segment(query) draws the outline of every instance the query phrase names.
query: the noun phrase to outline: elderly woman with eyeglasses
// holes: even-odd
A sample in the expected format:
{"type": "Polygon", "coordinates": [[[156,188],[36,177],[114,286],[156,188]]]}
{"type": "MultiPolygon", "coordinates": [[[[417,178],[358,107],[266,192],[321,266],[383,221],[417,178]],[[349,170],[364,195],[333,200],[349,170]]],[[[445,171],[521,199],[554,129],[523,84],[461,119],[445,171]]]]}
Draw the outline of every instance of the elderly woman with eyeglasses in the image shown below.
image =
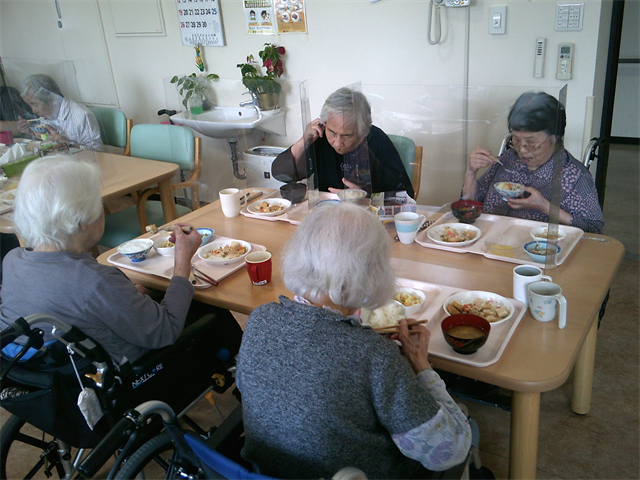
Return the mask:
{"type": "Polygon", "coordinates": [[[361,469],[369,478],[429,478],[422,467],[434,471],[443,471],[463,463],[470,449],[471,429],[468,419],[447,392],[444,383],[428,362],[429,331],[421,325],[409,327],[404,319],[400,321],[400,346],[362,324],[358,315],[360,307],[375,308],[388,303],[395,289],[395,277],[389,263],[392,245],[388,233],[377,218],[357,205],[343,203],[316,207],[297,229],[285,247],[281,267],[284,284],[294,294],[293,300],[281,295],[279,301],[260,306],[249,316],[238,357],[236,381],[241,394],[246,441],[242,453],[263,474],[279,478],[330,478],[345,465],[361,469]]]}
{"type": "Polygon", "coordinates": [[[409,196],[414,197],[414,191],[399,154],[388,136],[379,128],[372,125],[371,106],[363,93],[345,87],[334,92],[325,101],[319,117],[308,124],[301,139],[275,159],[272,165],[272,176],[281,182],[298,182],[316,173],[319,190],[336,193],[342,189],[362,189],[370,193],[390,191],[406,191],[409,196]],[[315,160],[315,165],[307,165],[307,159],[312,155],[315,160]],[[313,150],[313,154],[304,149],[313,150]]]}
{"type": "Polygon", "coordinates": [[[554,162],[562,162],[561,191],[559,224],[578,227],[587,232],[602,233],[604,219],[591,173],[563,147],[563,138],[566,122],[566,114],[563,106],[552,96],[543,92],[527,92],[520,96],[510,110],[508,117],[508,126],[512,136],[512,147],[503,153],[499,160],[487,149],[477,148],[471,153],[462,191],[463,198],[475,199],[484,203],[484,212],[511,216],[545,222],[549,220],[550,201],[553,179],[554,162]],[[495,182],[506,182],[519,183],[525,185],[525,194],[519,198],[508,199],[506,203],[492,187],[495,182]],[[478,170],[489,167],[481,177],[477,179],[478,170]]]}

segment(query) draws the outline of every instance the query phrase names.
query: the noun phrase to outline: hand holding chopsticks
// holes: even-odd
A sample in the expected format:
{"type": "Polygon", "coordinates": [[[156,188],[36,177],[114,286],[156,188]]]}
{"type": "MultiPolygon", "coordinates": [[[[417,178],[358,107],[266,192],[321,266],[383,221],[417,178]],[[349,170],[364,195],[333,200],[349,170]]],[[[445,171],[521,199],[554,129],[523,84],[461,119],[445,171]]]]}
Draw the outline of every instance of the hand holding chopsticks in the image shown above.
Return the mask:
{"type": "MultiPolygon", "coordinates": [[[[374,328],[374,330],[380,333],[399,333],[399,325],[392,325],[390,326],[374,328]]],[[[428,323],[428,319],[424,319],[422,320],[415,320],[407,322],[407,326],[410,327],[417,325],[428,323]]],[[[421,333],[418,331],[414,330],[410,330],[410,333],[421,333]]]]}

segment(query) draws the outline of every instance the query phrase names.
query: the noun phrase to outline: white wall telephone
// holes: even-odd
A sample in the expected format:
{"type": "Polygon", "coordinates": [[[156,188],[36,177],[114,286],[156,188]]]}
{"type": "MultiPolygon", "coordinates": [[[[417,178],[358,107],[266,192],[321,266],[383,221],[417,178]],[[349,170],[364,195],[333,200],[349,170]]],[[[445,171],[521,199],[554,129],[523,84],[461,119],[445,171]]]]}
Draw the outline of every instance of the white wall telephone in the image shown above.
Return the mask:
{"type": "Polygon", "coordinates": [[[434,45],[440,42],[441,35],[440,6],[444,4],[444,6],[449,7],[466,7],[470,5],[470,0],[430,0],[429,8],[428,25],[428,32],[427,30],[429,44],[434,45]],[[432,41],[431,37],[432,13],[435,6],[436,14],[437,38],[432,41]]]}

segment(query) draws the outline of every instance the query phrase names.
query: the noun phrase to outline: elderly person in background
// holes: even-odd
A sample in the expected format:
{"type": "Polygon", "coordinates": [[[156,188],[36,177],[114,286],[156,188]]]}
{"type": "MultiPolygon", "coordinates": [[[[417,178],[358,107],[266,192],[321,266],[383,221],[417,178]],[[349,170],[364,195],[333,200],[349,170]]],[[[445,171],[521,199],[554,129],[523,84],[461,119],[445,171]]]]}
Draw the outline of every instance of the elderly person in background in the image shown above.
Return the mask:
{"type": "MultiPolygon", "coordinates": [[[[125,358],[133,362],[149,350],[173,344],[183,330],[195,288],[190,281],[191,259],[202,242],[200,236],[195,230],[186,235],[180,228],[175,229],[175,255],[173,276],[162,301],[158,303],[144,293],[117,268],[100,264],[88,253],[101,237],[104,229],[104,219],[101,195],[101,173],[97,165],[70,157],[61,155],[42,158],[29,164],[23,173],[15,198],[15,222],[17,233],[29,247],[12,249],[3,261],[0,303],[0,328],[4,329],[18,318],[38,313],[53,314],[77,327],[100,343],[119,365],[125,358]]],[[[237,323],[228,311],[211,307],[211,313],[216,313],[220,336],[219,343],[227,345],[233,355],[238,349],[242,333],[237,323]]],[[[45,342],[53,339],[51,332],[45,331],[45,342]]]]}
{"type": "MultiPolygon", "coordinates": [[[[30,105],[34,113],[44,119],[35,128],[48,134],[48,140],[57,141],[65,143],[76,143],[88,150],[103,150],[103,145],[100,135],[99,125],[94,115],[85,107],[64,98],[57,83],[49,75],[37,74],[26,78],[23,83],[21,94],[26,103],[30,105]]],[[[28,121],[21,118],[18,122],[19,129],[25,133],[30,133],[32,129],[28,121]]]]}
{"type": "MultiPolygon", "coordinates": [[[[284,283],[294,294],[293,300],[281,295],[278,302],[259,306],[249,317],[238,358],[236,382],[241,393],[246,441],[242,454],[263,474],[280,478],[328,478],[345,466],[357,467],[370,478],[410,478],[421,467],[441,472],[465,461],[471,445],[471,429],[467,418],[446,391],[444,384],[428,363],[429,331],[421,326],[408,326],[406,320],[400,320],[400,340],[404,357],[396,344],[361,323],[358,313],[361,306],[375,308],[386,304],[395,291],[395,277],[390,266],[391,242],[386,230],[373,215],[356,205],[344,204],[316,207],[297,229],[285,248],[281,267],[284,283]]],[[[430,473],[422,470],[417,475],[430,473]]]]}
{"type": "Polygon", "coordinates": [[[471,153],[462,191],[463,198],[475,199],[484,203],[484,212],[501,214],[544,222],[549,221],[550,201],[553,178],[553,165],[555,161],[562,162],[561,193],[559,223],[578,227],[587,232],[602,233],[604,221],[593,179],[588,169],[572,156],[563,146],[566,118],[564,107],[552,96],[543,92],[529,92],[521,95],[510,110],[508,117],[508,128],[512,135],[512,147],[500,156],[501,165],[488,149],[477,148],[471,153]],[[526,192],[523,197],[510,199],[505,204],[500,194],[491,187],[495,182],[508,182],[524,184],[526,192]],[[479,169],[489,167],[480,178],[476,179],[479,169]]]}
{"type": "Polygon", "coordinates": [[[327,98],[322,108],[320,117],[308,124],[302,138],[275,159],[272,165],[272,174],[277,180],[285,182],[299,181],[316,173],[319,190],[336,193],[340,189],[359,188],[371,193],[390,191],[406,191],[412,198],[415,194],[401,159],[392,142],[382,130],[372,125],[371,108],[365,96],[360,92],[342,87],[327,98]],[[307,166],[307,158],[310,152],[305,152],[305,147],[314,150],[316,172],[312,170],[313,166],[307,166]]]}

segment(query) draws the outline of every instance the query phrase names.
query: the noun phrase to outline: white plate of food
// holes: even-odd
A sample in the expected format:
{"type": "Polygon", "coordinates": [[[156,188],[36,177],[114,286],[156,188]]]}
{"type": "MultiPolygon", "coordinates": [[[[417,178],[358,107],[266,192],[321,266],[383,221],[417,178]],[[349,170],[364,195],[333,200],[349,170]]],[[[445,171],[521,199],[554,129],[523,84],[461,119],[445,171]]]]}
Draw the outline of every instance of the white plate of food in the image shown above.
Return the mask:
{"type": "Polygon", "coordinates": [[[282,214],[291,206],[291,202],[287,199],[276,198],[272,199],[264,199],[253,203],[248,206],[247,209],[249,213],[262,216],[277,216],[282,214]]]}
{"type": "Polygon", "coordinates": [[[494,325],[505,322],[513,316],[515,309],[514,305],[506,298],[494,293],[482,291],[463,291],[455,294],[446,299],[443,304],[443,308],[446,313],[450,315],[458,313],[469,313],[478,315],[485,319],[492,325],[494,325]]]}
{"type": "Polygon", "coordinates": [[[207,262],[214,264],[227,264],[235,262],[245,257],[251,250],[251,244],[242,240],[228,239],[210,242],[198,250],[198,256],[207,262]]]}
{"type": "Polygon", "coordinates": [[[13,205],[15,197],[15,192],[16,194],[15,188],[14,190],[10,190],[6,191],[1,194],[0,195],[0,201],[5,204],[9,205],[13,205]]]}
{"type": "Polygon", "coordinates": [[[436,244],[456,247],[465,246],[471,244],[478,240],[481,236],[481,230],[473,225],[458,223],[447,223],[445,224],[435,225],[427,229],[427,236],[436,244]]]}

